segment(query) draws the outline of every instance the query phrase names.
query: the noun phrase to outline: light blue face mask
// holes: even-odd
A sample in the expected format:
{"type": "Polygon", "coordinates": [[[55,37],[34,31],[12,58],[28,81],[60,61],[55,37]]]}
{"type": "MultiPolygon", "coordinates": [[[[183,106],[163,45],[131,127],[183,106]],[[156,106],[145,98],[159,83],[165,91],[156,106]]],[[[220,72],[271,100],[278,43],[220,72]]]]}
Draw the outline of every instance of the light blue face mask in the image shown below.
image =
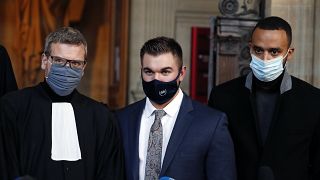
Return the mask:
{"type": "Polygon", "coordinates": [[[71,93],[78,85],[79,84],[83,74],[83,69],[73,69],[67,66],[62,67],[58,66],[60,65],[52,64],[48,75],[46,78],[46,81],[53,91],[57,94],[61,96],[65,96],[71,94],[71,93]]]}
{"type": "Polygon", "coordinates": [[[252,59],[250,65],[250,66],[255,77],[261,81],[268,82],[269,82],[274,80],[281,75],[284,69],[283,60],[287,56],[288,52],[287,53],[285,56],[279,56],[273,59],[267,60],[263,60],[259,58],[252,54],[251,55],[252,59]]]}

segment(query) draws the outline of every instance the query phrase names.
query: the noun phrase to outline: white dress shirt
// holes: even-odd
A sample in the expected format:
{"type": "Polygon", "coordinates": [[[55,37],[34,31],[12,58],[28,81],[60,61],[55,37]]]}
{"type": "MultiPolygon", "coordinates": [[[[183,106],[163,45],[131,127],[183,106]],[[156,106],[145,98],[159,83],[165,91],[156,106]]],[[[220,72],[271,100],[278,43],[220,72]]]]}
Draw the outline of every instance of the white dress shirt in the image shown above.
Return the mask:
{"type": "MultiPolygon", "coordinates": [[[[150,98],[146,98],[146,102],[145,107],[142,114],[140,127],[139,138],[139,178],[140,180],[144,180],[145,176],[145,172],[146,160],[148,144],[150,129],[154,121],[155,116],[153,112],[157,110],[151,103],[149,99],[150,98]]],[[[162,165],[166,150],[172,131],[182,102],[183,97],[183,93],[181,89],[179,88],[177,96],[163,109],[166,113],[166,114],[161,120],[162,125],[163,129],[163,139],[162,152],[161,165],[162,165]]]]}

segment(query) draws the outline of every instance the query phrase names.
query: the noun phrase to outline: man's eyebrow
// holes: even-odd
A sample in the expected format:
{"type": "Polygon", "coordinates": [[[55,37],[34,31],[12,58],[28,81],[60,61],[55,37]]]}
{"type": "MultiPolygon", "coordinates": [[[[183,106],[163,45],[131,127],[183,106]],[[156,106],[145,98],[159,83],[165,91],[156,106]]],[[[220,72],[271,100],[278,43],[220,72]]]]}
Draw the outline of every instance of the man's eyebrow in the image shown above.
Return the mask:
{"type": "Polygon", "coordinates": [[[144,67],[143,70],[153,71],[149,68],[147,67],[144,67]]]}
{"type": "Polygon", "coordinates": [[[161,69],[161,71],[168,70],[172,70],[174,68],[170,67],[165,67],[161,69]]]}
{"type": "Polygon", "coordinates": [[[272,51],[281,51],[281,48],[269,48],[268,50],[269,52],[272,51]]]}
{"type": "Polygon", "coordinates": [[[255,49],[262,49],[263,51],[263,48],[255,45],[252,47],[255,49]]]}
{"type": "MultiPolygon", "coordinates": [[[[162,67],[160,71],[170,70],[174,69],[171,67],[164,67],[163,69],[162,67]]],[[[152,71],[153,73],[153,70],[147,67],[144,67],[143,70],[146,71],[152,71]]]]}
{"type": "Polygon", "coordinates": [[[262,50],[266,50],[270,52],[271,51],[279,51],[283,50],[279,47],[265,49],[261,47],[254,45],[253,48],[256,49],[262,50]]]}

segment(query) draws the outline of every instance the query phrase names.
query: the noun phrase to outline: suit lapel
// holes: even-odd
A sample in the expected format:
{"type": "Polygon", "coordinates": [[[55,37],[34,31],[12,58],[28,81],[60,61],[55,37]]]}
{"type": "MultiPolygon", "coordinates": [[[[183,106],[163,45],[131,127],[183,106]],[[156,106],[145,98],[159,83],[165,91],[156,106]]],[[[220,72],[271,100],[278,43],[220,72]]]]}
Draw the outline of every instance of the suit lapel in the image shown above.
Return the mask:
{"type": "Polygon", "coordinates": [[[189,113],[193,110],[192,101],[188,96],[184,95],[184,96],[175,124],[168,144],[164,158],[162,168],[160,175],[160,177],[164,174],[169,166],[179,147],[184,138],[184,136],[190,126],[193,119],[195,118],[189,113]]]}
{"type": "Polygon", "coordinates": [[[130,122],[129,120],[128,132],[130,139],[131,137],[130,141],[131,153],[132,153],[130,157],[133,157],[132,161],[131,159],[132,166],[127,168],[132,168],[132,175],[134,180],[138,180],[139,178],[139,134],[140,128],[141,118],[145,104],[145,100],[147,99],[142,99],[144,100],[140,101],[137,107],[132,113],[133,114],[128,116],[132,116],[132,120],[130,122]]]}
{"type": "MultiPolygon", "coordinates": [[[[242,94],[241,96],[241,90],[240,93],[240,97],[245,97],[245,99],[241,99],[246,103],[242,106],[245,107],[249,107],[246,118],[250,118],[247,120],[250,120],[252,116],[253,120],[254,128],[256,129],[252,130],[255,132],[257,141],[257,145],[258,147],[262,147],[263,144],[261,134],[259,125],[259,121],[257,113],[256,102],[255,94],[252,92],[253,86],[253,73],[251,72],[242,80],[244,80],[243,84],[245,89],[246,89],[245,94],[242,94]]],[[[239,108],[241,108],[240,106],[239,108]]]]}

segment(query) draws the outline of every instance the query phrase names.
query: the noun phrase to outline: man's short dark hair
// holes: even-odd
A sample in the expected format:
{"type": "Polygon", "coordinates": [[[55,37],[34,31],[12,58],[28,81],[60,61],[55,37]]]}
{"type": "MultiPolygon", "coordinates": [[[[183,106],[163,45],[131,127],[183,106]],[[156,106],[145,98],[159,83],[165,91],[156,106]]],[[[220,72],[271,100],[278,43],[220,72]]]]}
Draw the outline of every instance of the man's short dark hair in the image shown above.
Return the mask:
{"type": "Polygon", "coordinates": [[[261,20],[257,23],[252,32],[252,35],[256,28],[267,30],[284,30],[286,33],[288,41],[288,47],[290,47],[292,40],[292,31],[291,27],[289,23],[283,19],[279,17],[273,16],[269,17],[268,17],[261,20]]]}
{"type": "Polygon", "coordinates": [[[143,55],[144,56],[145,54],[149,54],[153,56],[157,56],[166,53],[172,53],[172,55],[176,58],[178,63],[178,67],[181,68],[183,64],[182,55],[182,51],[181,47],[178,42],[171,38],[165,37],[161,36],[163,37],[158,37],[148,40],[142,47],[140,51],[140,59],[142,64],[143,55]]]}

